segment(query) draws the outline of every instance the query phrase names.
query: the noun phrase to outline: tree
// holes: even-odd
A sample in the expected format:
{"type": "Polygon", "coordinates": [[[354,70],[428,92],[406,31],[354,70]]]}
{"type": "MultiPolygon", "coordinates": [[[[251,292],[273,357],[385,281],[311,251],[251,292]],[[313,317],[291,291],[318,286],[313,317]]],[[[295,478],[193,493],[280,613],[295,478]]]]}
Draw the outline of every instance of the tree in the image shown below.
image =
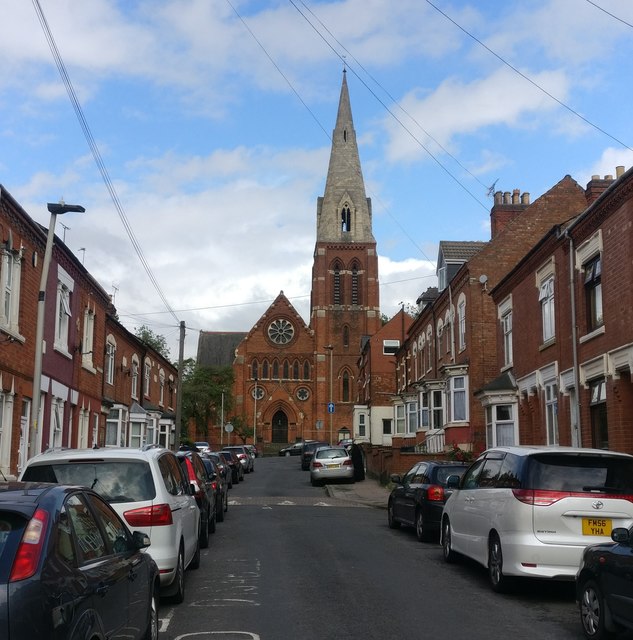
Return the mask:
{"type": "Polygon", "coordinates": [[[233,433],[243,441],[241,442],[245,445],[248,438],[252,438],[254,434],[253,427],[246,424],[244,419],[240,416],[233,416],[230,421],[234,428],[233,433]]]}
{"type": "Polygon", "coordinates": [[[193,419],[196,426],[196,432],[207,437],[209,424],[217,424],[221,418],[222,402],[224,405],[224,413],[228,416],[228,412],[232,407],[232,396],[230,392],[233,384],[233,372],[232,367],[207,367],[197,364],[194,359],[188,358],[183,363],[182,398],[182,418],[184,425],[193,419]]]}
{"type": "Polygon", "coordinates": [[[156,333],[146,325],[142,325],[141,327],[135,329],[135,334],[145,345],[149,346],[168,360],[170,359],[170,351],[165,337],[156,333]]]}

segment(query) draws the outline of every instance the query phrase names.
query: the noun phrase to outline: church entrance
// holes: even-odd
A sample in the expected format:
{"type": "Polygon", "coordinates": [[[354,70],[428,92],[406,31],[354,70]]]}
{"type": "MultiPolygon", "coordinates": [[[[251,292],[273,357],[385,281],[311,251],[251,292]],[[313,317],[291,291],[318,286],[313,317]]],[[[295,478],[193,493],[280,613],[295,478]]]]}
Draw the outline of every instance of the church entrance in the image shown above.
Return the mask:
{"type": "Polygon", "coordinates": [[[288,418],[284,411],[278,410],[274,415],[272,421],[272,443],[288,443],[288,418]]]}

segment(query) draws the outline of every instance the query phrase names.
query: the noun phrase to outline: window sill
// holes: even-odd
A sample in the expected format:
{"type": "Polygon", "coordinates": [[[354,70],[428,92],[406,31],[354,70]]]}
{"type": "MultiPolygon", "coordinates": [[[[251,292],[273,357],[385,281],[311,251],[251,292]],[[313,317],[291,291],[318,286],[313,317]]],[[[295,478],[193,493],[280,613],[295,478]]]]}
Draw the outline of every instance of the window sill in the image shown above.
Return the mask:
{"type": "Polygon", "coordinates": [[[591,340],[605,333],[605,327],[604,325],[587,334],[579,338],[579,343],[582,344],[591,340]]]}
{"type": "Polygon", "coordinates": [[[93,362],[82,362],[82,368],[87,371],[93,374],[96,374],[97,372],[92,363],[93,362]]]}
{"type": "Polygon", "coordinates": [[[55,351],[66,358],[70,360],[72,360],[72,355],[69,353],[66,345],[56,344],[54,344],[54,351],[55,351]]]}
{"type": "Polygon", "coordinates": [[[547,349],[556,344],[556,337],[552,337],[540,345],[539,350],[541,352],[547,349]]]}
{"type": "Polygon", "coordinates": [[[8,341],[10,342],[12,341],[19,342],[22,344],[24,344],[26,340],[25,337],[20,334],[18,328],[15,328],[8,325],[3,325],[5,326],[0,326],[0,331],[7,334],[9,336],[8,341]]]}

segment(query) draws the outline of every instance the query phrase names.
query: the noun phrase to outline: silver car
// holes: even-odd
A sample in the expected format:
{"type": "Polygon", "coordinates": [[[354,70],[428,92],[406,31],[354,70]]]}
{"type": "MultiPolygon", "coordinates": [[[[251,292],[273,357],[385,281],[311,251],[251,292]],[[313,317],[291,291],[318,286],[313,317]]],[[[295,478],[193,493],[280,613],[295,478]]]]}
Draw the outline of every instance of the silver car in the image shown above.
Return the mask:
{"type": "Polygon", "coordinates": [[[318,486],[330,480],[346,480],[350,482],[354,482],[354,466],[349,452],[343,447],[323,447],[316,449],[314,454],[310,463],[310,471],[311,485],[318,486]]]}

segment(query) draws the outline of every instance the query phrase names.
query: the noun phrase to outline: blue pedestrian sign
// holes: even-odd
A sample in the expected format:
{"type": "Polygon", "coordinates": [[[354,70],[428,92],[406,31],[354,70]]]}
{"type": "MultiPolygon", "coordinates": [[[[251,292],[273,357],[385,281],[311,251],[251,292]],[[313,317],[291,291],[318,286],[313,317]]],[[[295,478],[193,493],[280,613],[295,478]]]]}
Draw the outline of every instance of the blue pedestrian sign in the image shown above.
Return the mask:
{"type": "Polygon", "coordinates": [[[329,414],[333,414],[335,411],[335,405],[333,402],[329,402],[327,406],[328,408],[328,412],[329,414]]]}

